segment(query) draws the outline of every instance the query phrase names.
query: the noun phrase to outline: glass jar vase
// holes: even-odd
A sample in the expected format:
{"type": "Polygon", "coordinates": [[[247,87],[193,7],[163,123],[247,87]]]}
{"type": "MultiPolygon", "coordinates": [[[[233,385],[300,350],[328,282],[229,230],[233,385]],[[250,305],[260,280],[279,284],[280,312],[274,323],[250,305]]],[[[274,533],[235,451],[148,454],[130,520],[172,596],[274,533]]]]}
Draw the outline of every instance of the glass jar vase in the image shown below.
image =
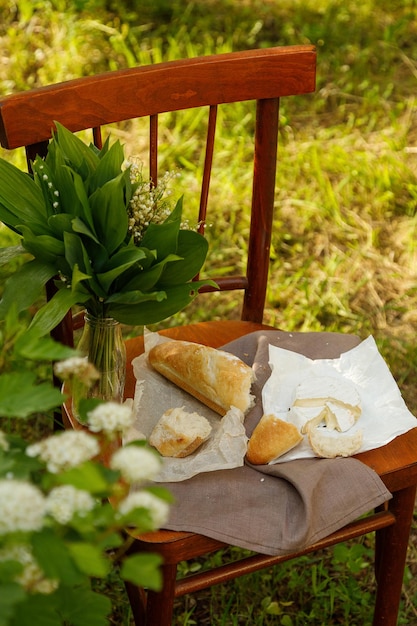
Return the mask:
{"type": "Polygon", "coordinates": [[[85,318],[85,323],[77,349],[81,356],[85,356],[90,363],[94,365],[98,373],[98,378],[89,385],[82,386],[77,390],[73,389],[72,408],[74,416],[79,420],[79,402],[84,398],[95,398],[105,401],[123,402],[126,368],[126,352],[120,323],[112,318],[98,318],[86,313],[85,318]]]}

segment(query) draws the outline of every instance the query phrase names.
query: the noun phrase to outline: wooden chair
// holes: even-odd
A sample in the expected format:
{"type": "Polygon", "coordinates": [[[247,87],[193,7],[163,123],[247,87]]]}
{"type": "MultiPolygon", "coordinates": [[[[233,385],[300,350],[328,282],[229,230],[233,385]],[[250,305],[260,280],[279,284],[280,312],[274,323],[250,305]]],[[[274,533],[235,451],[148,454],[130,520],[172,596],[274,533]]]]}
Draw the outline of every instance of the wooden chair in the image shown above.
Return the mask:
{"type": "MultiPolygon", "coordinates": [[[[256,102],[252,211],[247,276],[220,278],[218,282],[221,290],[242,289],[244,294],[241,321],[211,321],[162,331],[173,338],[190,340],[218,347],[251,331],[267,328],[262,323],[267,282],[274,198],[278,128],[279,98],[314,92],[316,57],[312,46],[292,46],[204,57],[124,70],[75,80],[6,97],[0,100],[0,141],[8,150],[25,146],[28,162],[38,153],[45,155],[54,119],[74,132],[92,128],[95,144],[101,146],[101,126],[139,117],[150,117],[150,172],[153,180],[157,182],[158,156],[158,117],[161,113],[199,107],[207,107],[208,126],[199,220],[205,222],[213,152],[217,108],[224,103],[252,100],[256,102]]],[[[214,571],[201,573],[176,581],[177,566],[180,561],[203,556],[225,546],[219,541],[189,532],[160,531],[136,538],[134,550],[156,552],[162,554],[164,586],[162,592],[147,592],[129,585],[128,592],[137,625],[169,626],[175,598],[349,539],[376,531],[375,569],[377,585],[373,626],[394,626],[397,620],[409,533],[414,508],[417,478],[417,428],[385,446],[356,456],[377,472],[393,495],[392,500],[373,514],[360,519],[304,550],[284,557],[254,555],[240,562],[226,565],[214,571]]],[[[55,332],[56,337],[68,344],[72,341],[72,322],[69,316],[55,332]]],[[[127,341],[128,362],[143,351],[142,338],[127,341]]],[[[133,394],[133,372],[128,366],[126,396],[133,394]]]]}

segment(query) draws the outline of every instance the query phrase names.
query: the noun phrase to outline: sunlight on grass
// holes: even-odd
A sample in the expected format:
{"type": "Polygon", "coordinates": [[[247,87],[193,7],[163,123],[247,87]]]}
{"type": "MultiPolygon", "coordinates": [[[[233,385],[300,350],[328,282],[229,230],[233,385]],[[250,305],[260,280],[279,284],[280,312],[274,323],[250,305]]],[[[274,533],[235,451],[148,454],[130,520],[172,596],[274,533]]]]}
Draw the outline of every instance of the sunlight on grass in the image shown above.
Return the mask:
{"type": "MultiPolygon", "coordinates": [[[[0,0],[3,18],[0,28],[0,95],[104,71],[188,57],[256,47],[312,43],[318,48],[317,94],[282,100],[280,112],[280,138],[270,284],[264,321],[285,330],[351,332],[363,338],[373,333],[412,411],[417,412],[417,353],[415,342],[417,323],[417,133],[416,110],[417,6],[415,1],[337,0],[214,0],[183,2],[179,0],[142,0],[139,11],[134,1],[78,0],[70,5],[64,0],[0,0]]],[[[175,624],[223,625],[248,624],[293,626],[343,624],[369,625],[373,591],[372,572],[369,566],[372,538],[348,547],[250,576],[226,588],[218,587],[177,603],[175,624]]],[[[249,136],[255,120],[252,103],[224,107],[219,114],[207,236],[211,245],[206,274],[242,272],[247,250],[250,172],[253,147],[249,136]]],[[[180,172],[173,188],[173,198],[184,193],[184,211],[192,224],[196,217],[205,130],[205,110],[166,115],[167,129],[160,137],[161,156],[160,169],[180,172]]],[[[167,321],[166,325],[211,319],[239,319],[241,302],[235,294],[202,295],[188,308],[167,321]]],[[[120,139],[129,156],[147,161],[148,129],[143,122],[131,122],[108,129],[113,140],[120,139]]],[[[415,547],[417,527],[413,528],[400,624],[415,624],[417,596],[415,547]]],[[[126,596],[117,579],[108,584],[115,604],[113,623],[130,625],[126,596]]],[[[24,151],[8,153],[0,148],[0,154],[25,170],[24,151]]],[[[0,225],[0,246],[9,246],[15,237],[0,225]]],[[[237,556],[233,549],[224,558],[237,556]]]]}

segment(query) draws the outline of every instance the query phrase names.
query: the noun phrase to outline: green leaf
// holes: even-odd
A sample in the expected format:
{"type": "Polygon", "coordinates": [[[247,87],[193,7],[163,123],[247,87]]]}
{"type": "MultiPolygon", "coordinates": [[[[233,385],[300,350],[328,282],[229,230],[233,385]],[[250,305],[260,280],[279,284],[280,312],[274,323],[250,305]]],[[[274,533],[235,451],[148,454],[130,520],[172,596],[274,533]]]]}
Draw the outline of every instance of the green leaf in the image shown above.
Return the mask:
{"type": "Polygon", "coordinates": [[[33,626],[34,622],[38,626],[62,626],[62,622],[57,609],[55,601],[55,594],[27,594],[23,602],[16,604],[12,621],[8,623],[8,626],[33,626]],[[33,620],[36,615],[36,621],[33,620]]]}
{"type": "Polygon", "coordinates": [[[20,229],[23,235],[22,244],[24,248],[40,261],[47,264],[56,264],[57,257],[64,256],[64,246],[63,241],[49,235],[35,235],[30,228],[21,225],[20,229]]]}
{"type": "Polygon", "coordinates": [[[58,290],[50,300],[40,309],[36,313],[28,329],[33,331],[39,336],[45,335],[58,325],[60,321],[64,318],[67,312],[76,304],[82,304],[82,299],[87,302],[89,295],[82,296],[79,292],[75,293],[70,289],[63,288],[58,290]]]}
{"type": "Polygon", "coordinates": [[[167,264],[176,262],[181,258],[178,256],[173,254],[167,256],[160,262],[145,270],[138,270],[133,278],[126,284],[122,284],[123,276],[118,284],[121,292],[125,293],[131,291],[140,291],[145,292],[153,288],[158,284],[161,277],[167,264]]]}
{"type": "Polygon", "coordinates": [[[150,252],[134,245],[126,245],[119,250],[109,258],[107,263],[103,267],[103,272],[111,271],[121,266],[127,267],[148,258],[150,252]]]}
{"type": "Polygon", "coordinates": [[[3,318],[13,305],[17,313],[27,309],[44,293],[44,286],[56,273],[54,266],[47,264],[35,259],[27,262],[18,269],[13,275],[8,278],[6,282],[2,300],[0,302],[0,318],[3,318]]]}
{"type": "Polygon", "coordinates": [[[104,557],[101,550],[95,546],[84,542],[72,542],[68,544],[68,548],[75,562],[80,570],[90,577],[94,577],[103,578],[110,572],[110,563],[108,559],[104,557]]]}
{"type": "Polygon", "coordinates": [[[128,230],[127,200],[126,198],[127,188],[130,188],[130,184],[128,172],[123,172],[117,177],[108,182],[102,187],[96,190],[89,198],[90,204],[94,218],[95,229],[98,238],[103,244],[110,255],[123,243],[126,238],[128,230]]]}
{"type": "Polygon", "coordinates": [[[64,235],[65,258],[72,271],[76,266],[81,271],[91,276],[93,271],[90,259],[81,237],[77,234],[66,232],[64,235]]]}
{"type": "Polygon", "coordinates": [[[73,227],[72,226],[72,216],[65,213],[60,213],[52,215],[48,218],[48,225],[55,236],[63,241],[64,232],[71,232],[73,227]]]}
{"type": "Polygon", "coordinates": [[[64,156],[56,143],[53,141],[49,144],[47,160],[54,173],[54,182],[56,187],[59,191],[59,196],[57,199],[59,202],[59,212],[72,216],[83,214],[83,210],[74,185],[73,171],[67,166],[64,156]]]}
{"type": "Polygon", "coordinates": [[[144,325],[157,323],[167,318],[181,310],[189,304],[198,294],[199,287],[206,284],[215,284],[211,281],[195,281],[165,289],[166,298],[160,301],[146,301],[136,304],[125,305],[117,303],[112,303],[109,305],[108,314],[124,324],[133,325],[144,325]]]}
{"type": "Polygon", "coordinates": [[[60,625],[81,626],[109,626],[108,616],[111,611],[111,601],[103,595],[93,592],[86,584],[81,587],[73,588],[63,588],[58,590],[55,595],[59,598],[60,601],[58,606],[61,617],[60,625]]]}
{"type": "Polygon", "coordinates": [[[16,354],[23,358],[35,361],[43,361],[52,360],[54,361],[67,359],[77,354],[75,350],[60,343],[54,340],[49,336],[40,337],[27,331],[17,339],[14,346],[14,350],[16,354]]]}
{"type": "Polygon", "coordinates": [[[95,233],[95,229],[94,222],[89,200],[83,179],[78,173],[71,170],[71,175],[73,179],[72,184],[76,194],[79,201],[79,217],[89,226],[90,230],[95,233]]]}
{"type": "Polygon", "coordinates": [[[63,400],[63,395],[49,383],[37,383],[35,374],[28,372],[14,372],[12,373],[5,373],[0,375],[0,416],[7,417],[25,418],[38,412],[42,412],[59,406],[63,400]]]}
{"type": "Polygon", "coordinates": [[[126,558],[122,564],[120,574],[123,579],[139,586],[148,588],[158,592],[162,587],[162,576],[159,568],[162,563],[162,557],[155,554],[136,554],[126,558]]]}
{"type": "Polygon", "coordinates": [[[161,301],[166,299],[166,294],[164,290],[156,291],[144,292],[137,290],[136,291],[130,290],[132,291],[119,292],[113,295],[106,299],[106,304],[128,306],[139,304],[149,301],[152,302],[161,301]]]}
{"type": "Polygon", "coordinates": [[[62,484],[69,484],[77,488],[86,490],[94,494],[105,494],[108,489],[108,484],[105,472],[97,464],[90,462],[85,462],[85,463],[60,474],[57,477],[58,482],[62,484]]]}
{"type": "Polygon", "coordinates": [[[72,228],[75,233],[78,233],[86,236],[96,243],[98,244],[100,243],[93,231],[88,226],[81,218],[77,217],[72,220],[72,228]]]}
{"type": "Polygon", "coordinates": [[[0,162],[0,220],[6,224],[15,227],[20,224],[39,220],[41,218],[46,219],[46,214],[42,192],[31,177],[27,173],[23,172],[11,163],[1,159],[0,162]]]}
{"type": "Polygon", "coordinates": [[[53,139],[58,145],[67,163],[77,172],[84,175],[89,172],[94,172],[99,163],[99,159],[96,152],[88,146],[78,137],[58,122],[55,122],[56,132],[53,139]],[[87,166],[87,172],[85,170],[87,166]]]}
{"type": "Polygon", "coordinates": [[[8,475],[12,474],[15,479],[27,480],[32,481],[33,477],[33,472],[43,469],[43,464],[36,458],[32,458],[26,455],[25,451],[17,448],[14,446],[14,442],[9,438],[9,442],[12,447],[6,452],[0,450],[0,476],[5,478],[8,475]]]}
{"type": "Polygon", "coordinates": [[[107,182],[119,176],[124,160],[124,153],[123,148],[119,141],[116,141],[110,148],[103,153],[100,153],[100,159],[97,167],[95,171],[91,176],[89,182],[90,192],[102,186],[107,182]]]}
{"type": "Polygon", "coordinates": [[[186,282],[194,278],[200,271],[205,261],[208,250],[208,242],[203,236],[196,232],[189,230],[180,230],[178,237],[178,243],[177,254],[182,259],[165,267],[159,283],[160,287],[176,285],[186,282]]]}
{"type": "MultiPolygon", "coordinates": [[[[110,259],[104,272],[97,274],[97,279],[105,291],[108,293],[111,285],[117,278],[133,266],[137,267],[135,269],[138,277],[142,276],[145,272],[140,268],[140,261],[145,258],[147,258],[145,253],[141,248],[133,247],[124,247],[120,250],[110,259]],[[139,268],[135,265],[139,263],[139,268]],[[112,267],[108,269],[109,265],[112,267]]],[[[158,278],[152,281],[148,280],[146,288],[151,288],[158,278]]],[[[163,267],[159,271],[155,270],[158,276],[161,274],[163,267]]],[[[124,291],[130,290],[129,288],[125,288],[124,291]]]]}
{"type": "Polygon", "coordinates": [[[85,575],[79,571],[64,540],[55,533],[53,529],[44,528],[40,531],[31,535],[32,547],[34,556],[39,565],[44,572],[47,578],[56,579],[60,580],[65,585],[76,585],[85,582],[85,575]]]}
{"type": "Polygon", "coordinates": [[[160,260],[166,257],[170,254],[177,254],[178,236],[181,224],[182,206],[182,197],[177,203],[175,208],[170,215],[162,224],[150,223],[145,232],[141,245],[151,250],[156,250],[157,259],[160,260]]]}
{"type": "Polygon", "coordinates": [[[26,593],[20,585],[12,583],[1,582],[0,605],[0,626],[9,626],[11,622],[11,619],[15,611],[15,607],[25,599],[26,593]]]}

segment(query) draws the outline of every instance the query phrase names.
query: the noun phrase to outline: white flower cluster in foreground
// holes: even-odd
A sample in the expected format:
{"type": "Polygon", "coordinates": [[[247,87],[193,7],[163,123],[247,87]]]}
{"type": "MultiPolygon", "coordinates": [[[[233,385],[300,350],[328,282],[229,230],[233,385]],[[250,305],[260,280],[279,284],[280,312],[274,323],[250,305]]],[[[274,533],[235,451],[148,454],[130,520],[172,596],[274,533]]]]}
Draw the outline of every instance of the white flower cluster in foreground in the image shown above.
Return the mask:
{"type": "Polygon", "coordinates": [[[113,455],[110,462],[110,468],[120,471],[124,480],[131,484],[140,483],[154,479],[161,467],[161,460],[154,452],[143,447],[131,445],[119,449],[113,455]]]}
{"type": "Polygon", "coordinates": [[[129,427],[133,425],[134,415],[131,402],[126,402],[122,405],[115,402],[107,402],[99,405],[87,414],[88,420],[88,426],[91,431],[95,433],[104,433],[110,435],[117,433],[122,433],[129,429],[129,427]]]}
{"type": "Polygon", "coordinates": [[[169,509],[169,505],[164,501],[147,491],[138,491],[130,494],[119,504],[119,513],[123,516],[138,508],[143,508],[147,510],[150,516],[152,524],[155,528],[161,528],[168,519],[169,509]]]}
{"type": "Polygon", "coordinates": [[[28,532],[40,530],[43,526],[46,509],[46,502],[45,497],[38,487],[26,481],[13,479],[4,479],[0,481],[0,535],[19,531],[28,532]]]}
{"type": "Polygon", "coordinates": [[[26,450],[26,454],[31,457],[35,457],[39,456],[47,465],[48,472],[56,473],[76,467],[82,463],[95,457],[99,454],[100,448],[98,441],[94,436],[82,431],[67,431],[48,437],[41,441],[31,445],[26,450]]]}
{"type": "Polygon", "coordinates": [[[57,362],[54,366],[54,371],[57,377],[58,377],[63,381],[71,381],[74,379],[81,381],[87,386],[95,381],[99,379],[99,373],[93,364],[83,357],[72,357],[63,361],[57,362]]]}
{"type": "Polygon", "coordinates": [[[46,511],[58,522],[63,525],[69,523],[76,514],[82,516],[93,509],[96,503],[93,497],[86,491],[74,487],[70,485],[62,485],[52,489],[48,495],[46,505],[46,511]]]}

